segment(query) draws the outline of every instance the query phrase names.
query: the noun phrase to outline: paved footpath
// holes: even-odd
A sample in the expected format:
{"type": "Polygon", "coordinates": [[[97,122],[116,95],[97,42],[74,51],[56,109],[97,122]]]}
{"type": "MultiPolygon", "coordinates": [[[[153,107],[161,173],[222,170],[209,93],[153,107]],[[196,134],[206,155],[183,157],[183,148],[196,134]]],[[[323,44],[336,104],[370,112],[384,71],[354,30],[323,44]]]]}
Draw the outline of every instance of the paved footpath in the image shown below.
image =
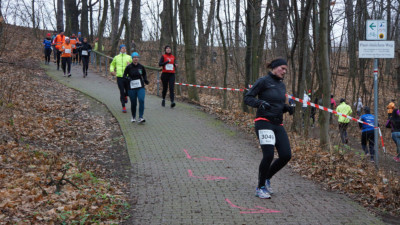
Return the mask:
{"type": "Polygon", "coordinates": [[[213,117],[202,112],[193,105],[178,103],[174,109],[169,107],[162,108],[159,96],[146,95],[145,117],[146,123],[142,125],[130,123],[131,115],[121,113],[118,88],[116,84],[90,70],[87,78],[81,78],[81,66],[73,66],[71,78],[62,77],[62,72],[56,70],[54,64],[45,67],[49,75],[64,84],[89,95],[104,103],[118,120],[127,143],[128,150],[134,173],[131,182],[131,196],[136,202],[132,223],[141,225],[146,224],[383,224],[383,222],[358,204],[342,194],[322,190],[319,185],[303,178],[286,167],[271,180],[275,193],[272,199],[260,199],[254,196],[257,179],[258,167],[262,154],[255,143],[247,135],[230,128],[213,117]]]}

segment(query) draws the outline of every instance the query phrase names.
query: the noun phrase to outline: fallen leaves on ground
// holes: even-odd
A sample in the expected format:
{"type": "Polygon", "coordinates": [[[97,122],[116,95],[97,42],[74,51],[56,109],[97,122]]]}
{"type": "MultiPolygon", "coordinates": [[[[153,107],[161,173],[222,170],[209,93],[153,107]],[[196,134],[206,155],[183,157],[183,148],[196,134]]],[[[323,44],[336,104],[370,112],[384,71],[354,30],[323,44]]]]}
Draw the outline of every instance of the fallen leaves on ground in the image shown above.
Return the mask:
{"type": "MultiPolygon", "coordinates": [[[[39,62],[35,58],[39,57],[39,52],[34,49],[21,58],[16,51],[3,52],[0,62],[0,210],[0,223],[13,224],[68,224],[77,223],[84,224],[95,223],[106,224],[119,223],[125,219],[129,205],[122,191],[128,187],[119,179],[114,177],[113,158],[109,156],[118,144],[122,145],[124,140],[116,120],[106,115],[97,115],[90,110],[90,103],[77,92],[66,87],[49,78],[38,66],[39,62]]],[[[24,28],[19,28],[19,32],[24,32],[24,28]]]]}

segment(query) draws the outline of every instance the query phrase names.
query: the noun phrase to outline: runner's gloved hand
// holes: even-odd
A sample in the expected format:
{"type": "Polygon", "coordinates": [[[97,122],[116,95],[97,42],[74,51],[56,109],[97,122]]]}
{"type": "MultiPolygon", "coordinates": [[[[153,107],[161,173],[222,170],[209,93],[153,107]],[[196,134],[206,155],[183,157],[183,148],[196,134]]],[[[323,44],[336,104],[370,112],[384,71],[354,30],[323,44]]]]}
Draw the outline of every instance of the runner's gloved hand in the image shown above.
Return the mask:
{"type": "Polygon", "coordinates": [[[148,80],[144,80],[144,82],[147,86],[149,83],[149,81],[148,80]]]}
{"type": "Polygon", "coordinates": [[[271,108],[271,105],[265,101],[262,101],[259,106],[258,108],[263,110],[267,110],[271,108]]]}
{"type": "Polygon", "coordinates": [[[293,107],[288,105],[289,104],[285,104],[283,109],[283,113],[289,112],[290,115],[293,115],[294,112],[294,108],[293,107]]]}

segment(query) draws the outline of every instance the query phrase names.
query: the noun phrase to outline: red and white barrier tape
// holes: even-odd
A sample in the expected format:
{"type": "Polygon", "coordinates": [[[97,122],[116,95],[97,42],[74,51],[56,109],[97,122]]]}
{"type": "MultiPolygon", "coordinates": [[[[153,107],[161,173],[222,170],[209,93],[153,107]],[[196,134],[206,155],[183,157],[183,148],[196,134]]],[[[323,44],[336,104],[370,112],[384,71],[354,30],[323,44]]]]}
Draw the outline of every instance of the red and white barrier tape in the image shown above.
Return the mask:
{"type": "Polygon", "coordinates": [[[383,150],[386,154],[386,150],[385,148],[381,130],[379,127],[376,127],[373,125],[347,115],[328,108],[311,102],[305,101],[302,99],[297,98],[292,96],[293,95],[286,94],[287,97],[294,100],[312,107],[334,114],[344,117],[359,123],[364,124],[370,126],[375,128],[373,129],[378,129],[382,145],[383,150]]]}
{"type": "MultiPolygon", "coordinates": [[[[354,121],[360,123],[374,127],[374,129],[378,129],[382,145],[383,150],[386,154],[386,150],[385,148],[381,130],[380,128],[373,125],[347,115],[341,113],[323,106],[316,104],[311,102],[305,101],[302,99],[291,96],[293,95],[286,94],[287,97],[294,100],[307,105],[324,111],[344,117],[354,121]]],[[[192,87],[202,88],[211,89],[223,90],[234,91],[238,91],[242,92],[249,89],[244,89],[228,88],[218,87],[206,86],[190,84],[180,83],[175,83],[175,85],[187,86],[192,87]]],[[[253,87],[249,84],[249,88],[253,87]]]]}
{"type": "Polygon", "coordinates": [[[209,86],[195,85],[191,84],[179,83],[175,83],[175,85],[187,86],[192,87],[202,88],[211,89],[223,90],[234,91],[240,91],[242,92],[246,89],[239,89],[231,88],[215,87],[209,86]]]}

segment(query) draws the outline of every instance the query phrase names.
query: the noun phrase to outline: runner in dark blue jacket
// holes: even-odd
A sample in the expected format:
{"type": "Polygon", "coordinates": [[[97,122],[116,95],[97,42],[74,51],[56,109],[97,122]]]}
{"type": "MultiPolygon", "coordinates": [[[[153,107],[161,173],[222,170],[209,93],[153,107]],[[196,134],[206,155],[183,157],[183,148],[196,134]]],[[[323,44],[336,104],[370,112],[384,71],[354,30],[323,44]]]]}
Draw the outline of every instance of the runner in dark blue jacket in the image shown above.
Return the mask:
{"type": "Polygon", "coordinates": [[[265,76],[257,80],[244,98],[244,102],[248,105],[257,108],[255,123],[255,128],[263,153],[263,157],[259,167],[259,178],[258,185],[256,189],[256,196],[260,198],[271,198],[272,190],[270,183],[272,176],[285,166],[291,158],[291,150],[288,136],[283,125],[283,113],[288,112],[293,115],[293,108],[286,104],[286,88],[283,79],[288,69],[287,62],[283,59],[275,59],[267,66],[271,71],[265,76]],[[272,163],[274,156],[274,148],[276,147],[279,157],[272,163]]]}
{"type": "MultiPolygon", "coordinates": [[[[359,123],[359,126],[361,130],[362,128],[361,140],[361,144],[364,151],[366,155],[370,155],[371,160],[373,161],[374,159],[374,128],[375,127],[364,124],[359,123]],[[367,149],[367,142],[369,142],[369,152],[367,149]]],[[[364,109],[365,114],[360,117],[360,120],[369,124],[370,124],[374,125],[375,117],[374,115],[370,114],[370,108],[367,106],[365,106],[364,109]]]]}
{"type": "Polygon", "coordinates": [[[50,58],[52,50],[52,44],[51,35],[49,32],[43,42],[44,48],[45,60],[45,64],[47,64],[48,65],[50,61],[50,58]]]}

